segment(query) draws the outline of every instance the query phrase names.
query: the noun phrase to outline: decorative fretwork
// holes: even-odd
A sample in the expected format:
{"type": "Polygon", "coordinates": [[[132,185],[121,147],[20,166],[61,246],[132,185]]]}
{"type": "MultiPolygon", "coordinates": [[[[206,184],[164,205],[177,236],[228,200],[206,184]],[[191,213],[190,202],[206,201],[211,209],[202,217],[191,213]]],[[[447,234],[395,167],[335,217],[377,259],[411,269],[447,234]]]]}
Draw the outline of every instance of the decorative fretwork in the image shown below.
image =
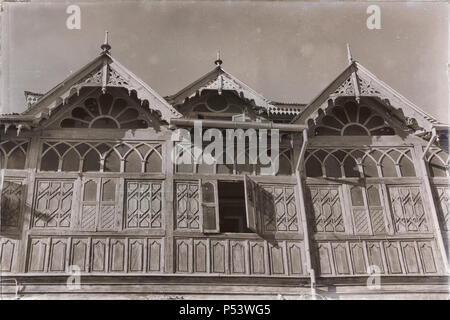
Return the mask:
{"type": "Polygon", "coordinates": [[[335,90],[334,94],[339,95],[351,96],[355,95],[351,77],[350,79],[349,77],[339,88],[335,90]]]}
{"type": "Polygon", "coordinates": [[[265,185],[261,187],[258,187],[259,201],[259,209],[262,213],[264,221],[264,231],[298,231],[298,220],[294,187],[279,185],[265,185]]]}
{"type": "Polygon", "coordinates": [[[426,216],[419,187],[396,187],[390,186],[389,191],[392,207],[395,231],[398,232],[419,232],[428,231],[426,216]]]}
{"type": "Polygon", "coordinates": [[[176,197],[176,224],[177,228],[182,229],[192,229],[196,230],[200,229],[200,219],[199,212],[200,214],[199,193],[199,182],[183,182],[179,181],[175,183],[176,197]]]}
{"type": "Polygon", "coordinates": [[[127,181],[126,206],[126,227],[131,228],[161,228],[162,224],[162,213],[161,182],[157,181],[127,181]]]}
{"type": "MultiPolygon", "coordinates": [[[[133,129],[148,128],[149,124],[151,120],[147,114],[142,110],[138,104],[128,99],[118,97],[114,97],[108,93],[103,94],[96,94],[85,99],[82,104],[78,105],[69,112],[60,123],[61,128],[112,128],[133,129]]],[[[125,80],[121,79],[115,72],[110,79],[116,85],[121,85],[125,80]]]]}
{"type": "Polygon", "coordinates": [[[349,178],[360,177],[415,177],[416,175],[410,148],[371,148],[369,149],[313,149],[308,150],[305,156],[305,164],[307,176],[314,177],[345,177],[349,178]]]}
{"type": "Polygon", "coordinates": [[[450,187],[446,186],[438,186],[440,187],[435,187],[435,196],[439,217],[443,230],[450,231],[450,187]]]}
{"type": "Polygon", "coordinates": [[[25,164],[27,152],[28,142],[27,140],[17,140],[15,139],[11,140],[5,139],[0,140],[0,169],[4,168],[9,169],[25,169],[25,164]]]}
{"type": "MultiPolygon", "coordinates": [[[[174,147],[176,156],[175,169],[176,173],[188,173],[211,174],[232,174],[265,175],[287,176],[292,175],[294,165],[293,163],[292,148],[280,147],[278,151],[279,156],[272,162],[278,161],[278,168],[276,168],[274,164],[271,168],[271,163],[264,165],[258,163],[254,164],[250,161],[250,157],[248,149],[245,150],[245,163],[238,164],[237,159],[237,152],[234,153],[235,158],[234,163],[226,164],[226,154],[224,150],[222,161],[217,161],[219,156],[212,155],[217,163],[208,164],[202,161],[202,164],[198,164],[198,161],[195,156],[196,152],[194,143],[190,144],[176,142],[174,147]]],[[[268,150],[268,154],[270,155],[270,150],[268,150]]],[[[256,155],[256,163],[258,159],[256,155]]],[[[201,155],[201,152],[197,153],[201,155]]]]}
{"type": "Polygon", "coordinates": [[[53,180],[42,181],[42,180],[37,182],[33,211],[33,226],[36,227],[50,228],[54,227],[61,228],[69,228],[71,225],[73,194],[73,181],[51,181],[53,180]]]}
{"type": "Polygon", "coordinates": [[[42,159],[40,167],[40,171],[93,171],[116,172],[139,172],[158,173],[162,172],[162,147],[160,143],[130,142],[123,142],[117,143],[105,141],[101,142],[71,142],[47,141],[43,143],[42,159]]]}
{"type": "Polygon", "coordinates": [[[2,187],[1,194],[0,217],[1,215],[1,229],[10,228],[18,228],[21,214],[21,204],[23,192],[23,186],[21,181],[11,180],[5,180],[2,187]]]}
{"type": "MultiPolygon", "coordinates": [[[[394,135],[395,131],[383,117],[375,113],[369,107],[350,101],[343,106],[337,105],[333,107],[331,111],[322,118],[315,129],[315,135],[326,135],[349,136],[371,136],[394,135]]],[[[344,87],[338,90],[349,90],[350,86],[344,87]]]]}
{"type": "Polygon", "coordinates": [[[363,78],[358,78],[360,93],[362,95],[370,96],[371,95],[375,95],[377,96],[381,94],[381,92],[376,88],[371,80],[367,80],[363,78]]]}
{"type": "Polygon", "coordinates": [[[326,186],[309,186],[310,193],[313,212],[314,212],[315,222],[314,226],[316,232],[345,232],[344,222],[343,217],[340,196],[338,187],[326,186]]]}

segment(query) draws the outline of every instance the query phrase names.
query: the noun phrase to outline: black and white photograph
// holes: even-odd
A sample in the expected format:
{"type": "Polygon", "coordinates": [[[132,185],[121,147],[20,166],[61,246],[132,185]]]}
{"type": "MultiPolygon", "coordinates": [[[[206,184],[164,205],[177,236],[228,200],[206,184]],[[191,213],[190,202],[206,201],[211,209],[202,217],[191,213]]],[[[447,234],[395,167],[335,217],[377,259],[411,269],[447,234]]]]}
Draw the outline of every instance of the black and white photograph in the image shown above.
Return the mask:
{"type": "Polygon", "coordinates": [[[449,96],[449,9],[447,1],[80,1],[0,1],[0,300],[170,300],[178,305],[168,308],[177,319],[224,317],[262,317],[276,314],[270,301],[291,300],[450,300],[450,265],[449,96]],[[209,308],[206,302],[220,299],[222,303],[209,308]]]}

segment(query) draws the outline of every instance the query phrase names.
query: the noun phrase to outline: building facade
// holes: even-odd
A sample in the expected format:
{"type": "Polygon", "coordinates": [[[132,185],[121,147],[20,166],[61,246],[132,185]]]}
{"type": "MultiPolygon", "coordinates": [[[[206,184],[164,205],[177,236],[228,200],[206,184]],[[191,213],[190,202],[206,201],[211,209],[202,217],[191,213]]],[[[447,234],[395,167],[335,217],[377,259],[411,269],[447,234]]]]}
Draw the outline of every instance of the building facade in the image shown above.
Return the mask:
{"type": "Polygon", "coordinates": [[[324,298],[394,298],[417,297],[446,298],[448,294],[448,253],[450,218],[448,127],[424,112],[351,58],[345,70],[309,104],[281,103],[268,100],[224,70],[219,56],[213,70],[172,96],[162,97],[113,58],[106,41],[99,56],[45,94],[26,92],[27,110],[20,114],[0,115],[1,221],[0,254],[3,297],[79,297],[84,295],[159,298],[239,297],[295,299],[324,298]],[[187,150],[173,134],[176,129],[192,130],[200,122],[203,128],[279,130],[279,171],[268,173],[266,164],[247,162],[243,164],[197,163],[194,150],[187,150]],[[187,155],[193,163],[175,163],[172,159],[187,155]]]}

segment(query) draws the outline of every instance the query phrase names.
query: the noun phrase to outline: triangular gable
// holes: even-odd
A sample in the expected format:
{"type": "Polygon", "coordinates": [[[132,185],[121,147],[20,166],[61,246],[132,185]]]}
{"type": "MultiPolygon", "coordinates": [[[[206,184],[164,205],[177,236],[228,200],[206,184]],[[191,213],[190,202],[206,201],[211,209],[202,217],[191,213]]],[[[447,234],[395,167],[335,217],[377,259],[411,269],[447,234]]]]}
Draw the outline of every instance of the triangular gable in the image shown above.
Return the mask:
{"type": "MultiPolygon", "coordinates": [[[[138,99],[142,101],[147,100],[151,111],[158,113],[162,120],[169,122],[170,119],[181,117],[181,114],[174,108],[161,96],[143,81],[122,65],[107,52],[103,52],[102,54],[60,83],[41,97],[28,109],[20,115],[15,115],[14,120],[19,124],[22,118],[29,122],[29,119],[33,119],[31,125],[39,123],[43,119],[47,118],[62,104],[63,104],[72,96],[79,93],[80,89],[84,87],[100,87],[105,90],[109,87],[122,87],[128,89],[129,92],[135,91],[138,99]]],[[[0,120],[7,120],[5,116],[0,116],[0,120]]]]}
{"type": "Polygon", "coordinates": [[[328,106],[328,100],[333,100],[341,96],[353,96],[358,100],[362,97],[373,97],[383,100],[388,98],[390,106],[383,104],[392,114],[404,119],[407,126],[418,127],[416,131],[431,131],[432,127],[440,123],[439,122],[392,88],[378,78],[358,62],[354,61],[307,106],[303,112],[292,120],[292,123],[306,123],[311,119],[315,120],[319,116],[320,110],[325,110],[328,106]]]}
{"type": "Polygon", "coordinates": [[[183,104],[185,100],[201,94],[202,90],[216,90],[220,93],[223,90],[230,90],[235,91],[242,97],[253,102],[255,106],[261,107],[268,111],[278,108],[270,102],[270,101],[241,81],[227,72],[220,66],[219,66],[203,76],[175,94],[167,97],[167,100],[175,106],[183,104]]]}

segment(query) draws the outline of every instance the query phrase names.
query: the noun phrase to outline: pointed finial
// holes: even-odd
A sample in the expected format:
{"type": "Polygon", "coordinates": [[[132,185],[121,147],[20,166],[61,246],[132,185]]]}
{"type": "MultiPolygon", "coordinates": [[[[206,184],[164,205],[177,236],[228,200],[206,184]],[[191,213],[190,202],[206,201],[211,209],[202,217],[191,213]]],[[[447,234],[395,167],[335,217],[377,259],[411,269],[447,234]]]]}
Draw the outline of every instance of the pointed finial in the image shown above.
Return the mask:
{"type": "Polygon", "coordinates": [[[104,42],[101,46],[102,52],[105,53],[110,52],[108,51],[112,48],[111,47],[108,42],[108,31],[105,31],[105,38],[104,42]]]}
{"type": "Polygon", "coordinates": [[[347,56],[349,64],[352,64],[353,63],[353,59],[351,54],[350,47],[349,43],[347,43],[347,56]]]}
{"type": "Polygon", "coordinates": [[[217,54],[215,62],[214,62],[217,67],[220,67],[223,61],[220,59],[220,51],[218,51],[217,54]]]}

